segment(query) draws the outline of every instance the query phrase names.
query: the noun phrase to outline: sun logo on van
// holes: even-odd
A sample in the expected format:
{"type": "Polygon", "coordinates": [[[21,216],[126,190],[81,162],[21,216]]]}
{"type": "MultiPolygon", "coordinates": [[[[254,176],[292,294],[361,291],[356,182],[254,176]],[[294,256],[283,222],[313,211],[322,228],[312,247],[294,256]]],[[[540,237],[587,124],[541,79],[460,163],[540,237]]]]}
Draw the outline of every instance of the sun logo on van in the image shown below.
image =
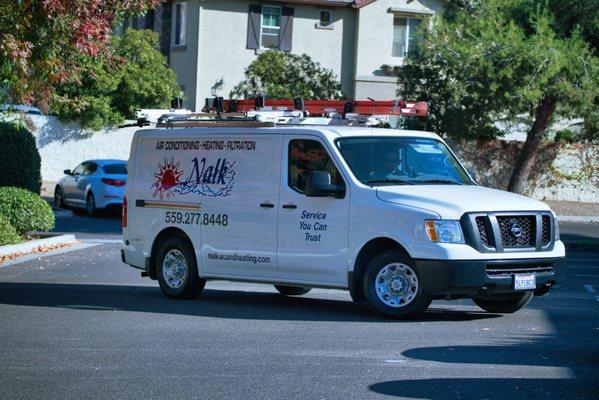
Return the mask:
{"type": "Polygon", "coordinates": [[[155,180],[151,187],[154,191],[153,195],[155,198],[158,194],[162,200],[165,197],[171,197],[174,195],[169,191],[173,188],[181,184],[180,178],[184,172],[179,169],[180,165],[180,161],[175,162],[173,157],[169,160],[165,158],[158,166],[158,171],[154,173],[155,180]]]}

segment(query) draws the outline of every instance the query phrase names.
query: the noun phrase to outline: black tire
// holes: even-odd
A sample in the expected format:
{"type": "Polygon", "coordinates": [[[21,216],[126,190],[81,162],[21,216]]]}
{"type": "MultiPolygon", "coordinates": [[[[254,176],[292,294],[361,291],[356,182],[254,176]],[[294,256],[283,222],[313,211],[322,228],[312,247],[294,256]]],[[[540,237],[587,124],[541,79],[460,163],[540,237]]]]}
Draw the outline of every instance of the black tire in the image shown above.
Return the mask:
{"type": "Polygon", "coordinates": [[[86,207],[85,211],[87,216],[92,217],[96,215],[97,214],[97,210],[94,196],[92,192],[89,192],[86,198],[86,207]]]}
{"type": "Polygon", "coordinates": [[[311,289],[312,288],[306,287],[289,286],[283,285],[274,285],[275,289],[281,294],[287,296],[294,296],[307,294],[311,289]]]}
{"type": "MultiPolygon", "coordinates": [[[[362,287],[366,302],[372,309],[389,317],[400,319],[408,319],[416,317],[424,313],[431,303],[432,299],[422,293],[422,287],[412,260],[402,252],[398,250],[387,250],[375,257],[367,266],[363,278],[362,287]],[[411,299],[406,301],[404,306],[400,302],[395,306],[389,305],[382,301],[377,294],[376,283],[377,275],[384,268],[396,263],[406,265],[407,269],[398,269],[398,276],[408,277],[412,281],[415,277],[417,289],[411,291],[412,295],[411,299]]],[[[410,288],[406,287],[405,293],[409,296],[410,288]]],[[[408,287],[413,284],[408,282],[408,287]]]]}
{"type": "Polygon", "coordinates": [[[58,184],[55,188],[54,193],[54,204],[56,208],[61,209],[66,209],[66,207],[63,194],[62,189],[58,184]]]}
{"type": "Polygon", "coordinates": [[[168,297],[176,299],[194,299],[202,292],[206,281],[198,277],[196,258],[191,244],[184,238],[175,236],[168,239],[161,244],[158,251],[156,259],[156,275],[162,292],[168,297]],[[187,268],[185,268],[184,278],[178,288],[172,281],[168,284],[165,270],[167,267],[164,262],[167,255],[172,250],[175,255],[177,251],[182,255],[187,268]]]}
{"type": "Polygon", "coordinates": [[[474,303],[482,309],[491,313],[514,313],[527,305],[531,300],[534,292],[530,291],[519,293],[514,293],[514,295],[509,295],[508,297],[490,296],[487,297],[481,296],[473,298],[474,303]]]}

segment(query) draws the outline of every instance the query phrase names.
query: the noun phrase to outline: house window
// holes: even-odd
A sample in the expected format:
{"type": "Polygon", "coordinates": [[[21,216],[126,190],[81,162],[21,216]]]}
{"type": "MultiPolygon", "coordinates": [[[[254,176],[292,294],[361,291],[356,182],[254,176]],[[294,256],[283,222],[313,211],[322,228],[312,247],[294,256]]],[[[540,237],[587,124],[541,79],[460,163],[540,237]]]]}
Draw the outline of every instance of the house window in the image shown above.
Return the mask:
{"type": "Polygon", "coordinates": [[[422,22],[424,21],[420,18],[413,18],[401,16],[394,16],[393,37],[393,43],[392,56],[404,58],[418,51],[419,48],[423,41],[422,22]]]}
{"type": "Polygon", "coordinates": [[[319,26],[322,27],[328,27],[332,22],[332,11],[328,10],[321,10],[320,13],[320,17],[319,26]]]}
{"type": "Polygon", "coordinates": [[[279,48],[279,37],[281,29],[281,7],[269,6],[263,6],[262,9],[261,34],[261,48],[279,48]]]}
{"type": "Polygon", "coordinates": [[[180,2],[175,4],[175,35],[174,42],[175,46],[185,46],[186,18],[186,2],[180,2]]]}

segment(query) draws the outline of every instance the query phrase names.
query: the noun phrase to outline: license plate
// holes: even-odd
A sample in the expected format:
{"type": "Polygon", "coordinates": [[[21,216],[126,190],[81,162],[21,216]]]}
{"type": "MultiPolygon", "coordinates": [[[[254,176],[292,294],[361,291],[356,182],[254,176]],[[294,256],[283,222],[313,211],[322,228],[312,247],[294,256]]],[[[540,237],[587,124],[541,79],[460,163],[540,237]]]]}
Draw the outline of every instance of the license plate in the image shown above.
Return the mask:
{"type": "Polygon", "coordinates": [[[517,290],[525,290],[536,289],[536,279],[534,274],[528,274],[524,275],[514,275],[514,289],[517,290]]]}

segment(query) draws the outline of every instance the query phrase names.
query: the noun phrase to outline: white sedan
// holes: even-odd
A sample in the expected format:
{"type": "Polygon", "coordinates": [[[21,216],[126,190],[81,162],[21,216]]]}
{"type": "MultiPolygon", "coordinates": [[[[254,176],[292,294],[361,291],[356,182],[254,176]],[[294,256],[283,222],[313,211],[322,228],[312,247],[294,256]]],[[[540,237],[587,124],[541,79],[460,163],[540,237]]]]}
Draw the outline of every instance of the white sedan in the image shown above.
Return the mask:
{"type": "Polygon", "coordinates": [[[82,162],[72,170],[64,170],[64,176],[55,187],[54,198],[55,205],[60,208],[72,207],[84,209],[89,216],[93,216],[98,209],[122,206],[125,186],[127,179],[126,160],[104,159],[102,160],[90,160],[82,162]]]}

